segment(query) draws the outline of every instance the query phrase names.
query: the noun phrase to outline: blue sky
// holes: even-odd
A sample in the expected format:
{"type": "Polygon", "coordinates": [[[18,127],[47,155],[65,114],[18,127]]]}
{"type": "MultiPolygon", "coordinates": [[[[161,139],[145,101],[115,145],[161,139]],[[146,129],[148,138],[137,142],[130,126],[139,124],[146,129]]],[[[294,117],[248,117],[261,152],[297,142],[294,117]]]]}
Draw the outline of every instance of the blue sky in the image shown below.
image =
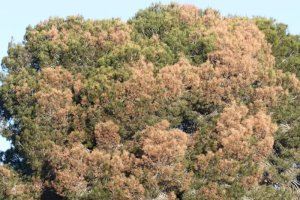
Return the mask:
{"type": "MultiPolygon", "coordinates": [[[[86,18],[100,19],[107,18],[119,18],[126,20],[133,16],[139,9],[145,8],[155,2],[167,3],[174,2],[190,4],[194,4],[200,8],[205,8],[210,7],[219,10],[223,15],[227,15],[256,16],[272,17],[280,22],[283,22],[289,25],[289,31],[294,34],[300,34],[300,24],[298,20],[300,19],[300,14],[299,10],[300,4],[299,0],[219,0],[180,0],[176,1],[162,0],[158,1],[152,0],[42,0],[0,0],[0,58],[6,55],[7,45],[13,36],[15,42],[21,42],[26,28],[29,24],[34,25],[43,20],[53,16],[65,17],[69,15],[74,15],[78,14],[82,15],[86,18]]],[[[9,144],[2,138],[0,138],[0,150],[8,149],[9,144]]]]}

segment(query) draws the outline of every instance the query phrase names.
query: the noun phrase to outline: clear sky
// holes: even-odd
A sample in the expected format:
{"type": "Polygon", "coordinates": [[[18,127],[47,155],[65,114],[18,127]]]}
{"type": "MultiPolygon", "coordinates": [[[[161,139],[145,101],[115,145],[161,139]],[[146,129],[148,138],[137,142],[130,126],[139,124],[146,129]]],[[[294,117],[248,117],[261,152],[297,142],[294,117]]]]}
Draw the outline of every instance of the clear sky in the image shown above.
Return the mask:
{"type": "MultiPolygon", "coordinates": [[[[26,28],[29,24],[34,25],[43,20],[53,16],[65,17],[69,15],[74,15],[78,14],[82,15],[86,18],[98,19],[109,18],[119,18],[126,20],[132,17],[139,9],[143,9],[156,2],[166,3],[175,2],[180,3],[193,4],[201,8],[205,8],[210,7],[218,10],[224,15],[233,14],[231,15],[252,16],[258,16],[271,17],[279,21],[289,25],[289,31],[294,34],[300,34],[300,9],[300,0],[215,0],[180,0],[176,1],[162,0],[158,1],[154,0],[41,0],[0,0],[0,58],[6,55],[7,45],[13,36],[15,42],[21,42],[26,28]]],[[[10,144],[0,137],[0,150],[8,149],[9,145],[10,144]]]]}

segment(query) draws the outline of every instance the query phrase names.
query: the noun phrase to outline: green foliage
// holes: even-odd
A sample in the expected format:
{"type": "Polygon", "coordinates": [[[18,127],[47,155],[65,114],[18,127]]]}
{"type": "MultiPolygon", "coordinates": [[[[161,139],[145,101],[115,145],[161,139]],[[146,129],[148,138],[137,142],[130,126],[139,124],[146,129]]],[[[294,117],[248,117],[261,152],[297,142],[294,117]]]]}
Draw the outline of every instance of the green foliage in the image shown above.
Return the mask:
{"type": "MultiPolygon", "coordinates": [[[[168,6],[157,4],[145,10],[138,12],[135,17],[128,21],[133,27],[138,43],[145,41],[148,45],[144,45],[146,54],[145,53],[147,59],[160,67],[164,66],[168,64],[173,64],[177,62],[181,55],[185,55],[189,59],[196,64],[200,64],[205,62],[207,58],[207,54],[214,49],[214,39],[213,35],[203,36],[200,31],[204,29],[203,24],[197,23],[190,23],[184,20],[183,16],[184,9],[180,9],[175,3],[168,6]],[[157,59],[162,62],[157,63],[157,59]],[[157,43],[160,46],[156,46],[157,43]]],[[[192,8],[186,11],[190,15],[200,15],[202,11],[192,8]]]]}
{"type": "MultiPolygon", "coordinates": [[[[297,170],[295,166],[300,163],[300,159],[298,154],[300,146],[300,131],[299,127],[300,111],[298,93],[290,93],[290,95],[283,97],[279,105],[274,110],[274,118],[280,126],[280,127],[276,135],[274,147],[274,153],[269,160],[269,172],[271,177],[270,180],[273,184],[277,184],[281,187],[287,188],[283,194],[291,193],[284,198],[288,199],[292,197],[287,197],[295,192],[289,189],[293,187],[293,183],[297,178],[297,170]]],[[[279,23],[272,19],[260,18],[256,18],[254,19],[260,30],[264,32],[267,40],[272,46],[272,52],[275,57],[276,63],[276,67],[286,72],[294,73],[299,78],[300,66],[300,53],[299,49],[300,45],[300,40],[299,35],[293,35],[289,33],[287,25],[279,23]]],[[[274,194],[274,198],[277,194],[278,199],[280,199],[279,191],[274,194]]],[[[262,196],[261,199],[268,199],[262,196]]],[[[299,187],[296,192],[299,191],[299,187]]]]}
{"type": "Polygon", "coordinates": [[[272,46],[272,52],[276,60],[276,67],[283,70],[283,71],[295,73],[299,78],[300,74],[299,68],[300,66],[300,35],[293,35],[288,32],[288,25],[281,23],[277,23],[274,19],[258,18],[254,18],[255,21],[258,27],[265,35],[267,40],[272,46]]]}

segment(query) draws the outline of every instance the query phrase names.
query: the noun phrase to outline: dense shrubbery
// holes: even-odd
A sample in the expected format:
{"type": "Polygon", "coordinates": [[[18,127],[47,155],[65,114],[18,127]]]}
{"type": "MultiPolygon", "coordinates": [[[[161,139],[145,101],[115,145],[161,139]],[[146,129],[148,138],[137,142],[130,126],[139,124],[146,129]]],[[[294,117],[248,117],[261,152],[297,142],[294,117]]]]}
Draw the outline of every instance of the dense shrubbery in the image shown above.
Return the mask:
{"type": "Polygon", "coordinates": [[[299,49],[299,37],[287,34],[285,25],[263,18],[250,19],[234,17],[223,17],[215,10],[199,10],[196,6],[166,5],[155,5],[139,12],[126,23],[117,19],[105,20],[85,20],[79,16],[65,18],[51,18],[33,27],[28,27],[22,44],[10,44],[7,55],[2,62],[2,66],[7,72],[0,90],[1,119],[4,125],[2,134],[12,142],[13,147],[1,155],[4,166],[0,166],[0,199],[153,199],[157,198],[174,199],[239,199],[243,198],[266,199],[292,199],[299,195],[299,129],[300,107],[299,103],[300,83],[298,79],[299,49]]]}

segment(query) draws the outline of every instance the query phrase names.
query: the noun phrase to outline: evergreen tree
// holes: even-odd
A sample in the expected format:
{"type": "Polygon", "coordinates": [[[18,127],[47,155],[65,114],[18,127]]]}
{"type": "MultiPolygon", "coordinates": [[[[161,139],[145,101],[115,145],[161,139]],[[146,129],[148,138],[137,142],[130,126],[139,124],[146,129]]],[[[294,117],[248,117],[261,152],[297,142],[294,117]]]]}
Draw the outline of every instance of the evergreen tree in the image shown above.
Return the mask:
{"type": "Polygon", "coordinates": [[[299,184],[299,101],[300,83],[298,79],[299,37],[288,34],[285,26],[263,18],[222,17],[218,12],[210,9],[201,10],[193,6],[172,4],[168,5],[157,4],[139,12],[125,23],[118,19],[102,20],[86,20],[79,15],[66,18],[51,18],[32,27],[28,27],[22,44],[10,44],[7,56],[2,59],[2,66],[8,74],[2,76],[0,90],[0,114],[4,126],[2,135],[12,142],[12,148],[0,154],[4,165],[0,166],[0,199],[154,199],[158,198],[173,199],[239,199],[243,198],[266,199],[292,199],[297,197],[299,184]]]}

